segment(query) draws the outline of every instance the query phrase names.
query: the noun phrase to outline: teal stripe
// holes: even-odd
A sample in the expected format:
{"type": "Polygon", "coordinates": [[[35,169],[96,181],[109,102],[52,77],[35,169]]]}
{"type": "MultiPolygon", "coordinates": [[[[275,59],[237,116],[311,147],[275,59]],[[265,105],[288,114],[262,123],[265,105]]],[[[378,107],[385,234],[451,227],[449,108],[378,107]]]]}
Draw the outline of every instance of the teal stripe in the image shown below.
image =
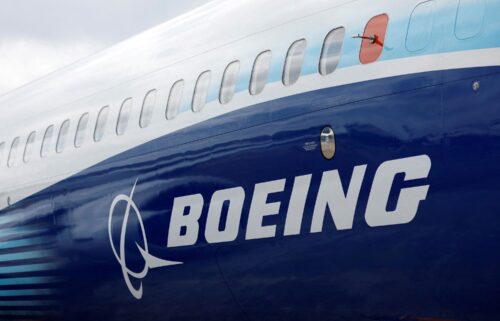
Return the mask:
{"type": "Polygon", "coordinates": [[[61,279],[58,277],[46,276],[42,276],[44,277],[28,277],[12,278],[0,279],[0,286],[13,285],[23,285],[44,284],[55,283],[60,281],[61,279]]]}
{"type": "MultiPolygon", "coordinates": [[[[36,311],[30,310],[26,311],[12,310],[2,310],[4,309],[0,310],[0,316],[22,316],[37,317],[44,316],[53,315],[56,313],[53,311],[36,311]]],[[[7,320],[5,319],[0,319],[1,320],[7,320]]],[[[11,319],[6,319],[9,320],[11,319]]]]}
{"type": "Polygon", "coordinates": [[[54,255],[54,252],[50,250],[38,250],[36,251],[31,251],[15,253],[4,254],[0,254],[0,262],[6,262],[20,260],[28,259],[41,258],[45,258],[50,257],[54,255]]]}
{"type": "Polygon", "coordinates": [[[56,290],[52,289],[24,289],[22,290],[0,290],[0,297],[8,297],[27,296],[50,295],[54,294],[56,290]]]}
{"type": "Polygon", "coordinates": [[[41,264],[34,264],[18,266],[12,266],[0,267],[0,273],[15,273],[30,272],[43,271],[50,270],[54,270],[58,268],[58,264],[52,263],[45,263],[41,264]]]}
{"type": "Polygon", "coordinates": [[[20,234],[30,234],[47,232],[47,228],[33,227],[11,227],[13,228],[0,229],[0,237],[5,237],[14,236],[20,234]]]}
{"type": "Polygon", "coordinates": [[[49,237],[32,237],[34,238],[29,238],[17,240],[15,240],[0,242],[0,249],[9,249],[26,246],[31,246],[35,245],[46,244],[50,242],[51,241],[49,237]]]}
{"type": "Polygon", "coordinates": [[[56,301],[46,300],[36,300],[32,301],[0,301],[0,307],[4,307],[8,306],[13,307],[23,307],[44,306],[56,306],[57,302],[56,301]]]}

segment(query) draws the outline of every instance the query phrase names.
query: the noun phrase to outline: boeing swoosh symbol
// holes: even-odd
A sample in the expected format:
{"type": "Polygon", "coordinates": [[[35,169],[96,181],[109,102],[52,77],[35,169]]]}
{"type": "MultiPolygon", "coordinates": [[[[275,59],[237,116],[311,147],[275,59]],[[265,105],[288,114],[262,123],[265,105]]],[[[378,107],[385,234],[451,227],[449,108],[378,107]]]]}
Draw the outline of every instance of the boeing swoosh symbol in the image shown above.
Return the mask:
{"type": "Polygon", "coordinates": [[[146,277],[150,269],[183,264],[183,262],[179,262],[166,260],[154,256],[149,253],[147,238],[142,218],[139,210],[133,199],[134,192],[137,184],[137,179],[131,191],[130,195],[120,194],[114,198],[109,210],[108,231],[110,244],[115,257],[121,267],[124,279],[127,286],[132,295],[137,299],[141,299],[143,294],[142,280],[146,277]],[[139,272],[133,271],[126,265],[126,250],[125,250],[127,226],[131,210],[136,215],[142,235],[144,247],[141,247],[137,242],[135,243],[140,253],[144,260],[144,268],[139,272]],[[113,216],[116,206],[122,202],[126,202],[126,209],[123,218],[123,224],[122,222],[119,244],[119,251],[116,250],[113,240],[112,230],[113,222],[113,216]],[[138,287],[134,287],[131,281],[131,278],[136,279],[140,281],[138,287]]]}

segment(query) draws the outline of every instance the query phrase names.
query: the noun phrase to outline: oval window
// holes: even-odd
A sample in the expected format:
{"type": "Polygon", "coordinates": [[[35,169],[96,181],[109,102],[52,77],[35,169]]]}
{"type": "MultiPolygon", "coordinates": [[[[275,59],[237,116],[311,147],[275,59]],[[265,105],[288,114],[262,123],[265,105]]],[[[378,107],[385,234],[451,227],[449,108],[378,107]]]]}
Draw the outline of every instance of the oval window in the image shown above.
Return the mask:
{"type": "Polygon", "coordinates": [[[319,67],[319,71],[321,75],[327,75],[333,73],[336,69],[340,61],[343,44],[345,36],[345,27],[339,27],[329,32],[324,41],[321,55],[319,67]]]}
{"type": "Polygon", "coordinates": [[[166,110],[166,118],[170,120],[170,119],[174,119],[177,115],[179,111],[181,105],[184,87],[184,80],[177,80],[173,85],[170,91],[166,110]]]}
{"type": "Polygon", "coordinates": [[[130,115],[130,112],[132,108],[132,102],[133,104],[132,98],[127,98],[122,104],[119,114],[117,122],[116,132],[118,135],[122,135],[126,132],[130,115]]]}
{"type": "Polygon", "coordinates": [[[3,161],[3,157],[5,149],[5,142],[1,142],[0,145],[0,165],[3,161]]]}
{"type": "Polygon", "coordinates": [[[65,148],[66,144],[67,136],[69,129],[70,122],[69,120],[65,120],[62,124],[60,128],[56,146],[56,152],[58,153],[62,153],[65,148]]]}
{"type": "Polygon", "coordinates": [[[99,112],[97,119],[93,137],[95,142],[97,142],[101,141],[104,135],[108,118],[109,112],[109,106],[104,106],[99,112]]]}
{"type": "Polygon", "coordinates": [[[239,75],[240,69],[240,61],[232,61],[226,68],[223,77],[219,99],[220,103],[223,104],[229,103],[232,99],[234,95],[237,81],[239,75]]]}
{"type": "Polygon", "coordinates": [[[86,113],[81,116],[81,117],[78,123],[77,130],[75,136],[74,145],[77,149],[83,145],[87,131],[89,118],[89,114],[87,113],[86,113]]]}
{"type": "Polygon", "coordinates": [[[13,166],[15,163],[17,158],[19,143],[20,145],[20,137],[16,137],[13,141],[11,145],[11,146],[8,158],[7,165],[9,168],[13,166]]]}
{"type": "Polygon", "coordinates": [[[157,91],[154,89],[149,91],[146,95],[144,99],[143,104],[141,111],[140,120],[139,124],[141,128],[145,128],[149,126],[151,124],[153,117],[153,112],[155,107],[156,101],[156,95],[157,91]]]}
{"type": "Polygon", "coordinates": [[[35,139],[36,141],[36,132],[32,131],[29,136],[26,143],[23,157],[23,161],[27,164],[30,160],[32,155],[35,139]]]}
{"type": "Polygon", "coordinates": [[[272,54],[270,50],[263,52],[259,54],[255,60],[252,72],[249,91],[250,91],[251,95],[256,95],[261,93],[264,89],[267,83],[268,79],[268,75],[272,58],[272,54]]]}
{"type": "Polygon", "coordinates": [[[300,76],[305,55],[307,44],[306,39],[302,39],[293,43],[290,47],[288,51],[285,63],[282,80],[284,85],[287,86],[294,84],[298,80],[300,76]]]}
{"type": "Polygon", "coordinates": [[[198,78],[195,88],[193,96],[192,107],[193,112],[200,112],[204,107],[206,103],[208,95],[211,79],[211,71],[208,70],[202,73],[198,78]]]}
{"type": "Polygon", "coordinates": [[[54,131],[54,126],[50,125],[46,130],[42,141],[42,145],[40,151],[40,156],[43,158],[47,156],[51,148],[54,131]]]}

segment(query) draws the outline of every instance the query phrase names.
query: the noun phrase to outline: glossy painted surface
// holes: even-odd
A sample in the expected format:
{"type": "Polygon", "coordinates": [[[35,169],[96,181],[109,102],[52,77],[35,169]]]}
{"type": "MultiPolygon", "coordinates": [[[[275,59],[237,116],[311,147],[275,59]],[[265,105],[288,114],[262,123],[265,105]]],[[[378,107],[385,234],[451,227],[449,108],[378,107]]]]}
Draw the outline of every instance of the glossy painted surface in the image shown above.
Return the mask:
{"type": "MultiPolygon", "coordinates": [[[[337,319],[396,320],[404,315],[462,320],[484,320],[498,317],[497,302],[499,257],[497,252],[499,229],[497,195],[499,144],[497,126],[500,116],[493,102],[500,98],[497,86],[499,68],[481,70],[490,76],[477,77],[416,89],[414,79],[423,78],[438,82],[442,74],[434,73],[369,82],[291,97],[254,107],[251,113],[235,112],[149,143],[104,162],[46,190],[44,195],[51,195],[53,211],[40,217],[53,217],[52,236],[57,240],[56,253],[63,262],[57,273],[65,280],[57,289],[58,309],[62,309],[63,319],[80,320],[98,319],[133,320],[138,318],[227,320],[244,317],[250,320],[313,320],[328,315],[337,319]],[[312,196],[323,170],[338,169],[344,182],[349,180],[354,165],[368,164],[352,230],[338,231],[327,218],[322,234],[307,234],[314,199],[308,198],[301,236],[283,237],[283,217],[294,176],[312,173],[312,196]],[[375,230],[366,225],[363,216],[369,186],[376,168],[385,160],[424,154],[432,158],[432,170],[427,182],[432,187],[414,222],[375,230]],[[235,242],[216,245],[206,243],[201,236],[196,246],[166,249],[166,239],[173,197],[200,192],[206,200],[216,190],[242,185],[247,194],[239,236],[235,242]],[[143,217],[151,253],[159,257],[183,261],[183,265],[151,271],[144,281],[145,296],[139,302],[127,291],[118,265],[110,251],[107,229],[107,215],[112,200],[117,194],[129,192],[137,179],[134,201],[143,217]],[[250,197],[254,183],[288,177],[284,192],[273,195],[273,201],[283,201],[281,214],[264,221],[266,225],[277,224],[277,238],[245,242],[244,232],[250,197]],[[335,129],[338,155],[331,161],[324,160],[318,147],[312,150],[302,148],[308,142],[319,142],[320,131],[327,123],[335,129]],[[340,104],[330,98],[345,91],[353,94],[394,88],[394,84],[407,84],[405,88],[384,96],[340,104]],[[482,81],[481,89],[475,93],[471,87],[471,79],[482,81]]],[[[128,232],[129,266],[140,267],[142,259],[134,248],[134,242],[141,242],[140,231],[134,228],[128,232]]],[[[20,203],[3,215],[40,209],[46,200],[41,194],[20,203]]],[[[391,194],[389,206],[395,206],[397,194],[391,194]]],[[[408,184],[396,180],[395,191],[408,184]]],[[[202,214],[201,227],[206,223],[202,214]]],[[[25,223],[35,223],[31,217],[25,223]]]]}
{"type": "MultiPolygon", "coordinates": [[[[257,27],[278,26],[207,53],[175,67],[173,72],[148,73],[155,68],[140,68],[116,74],[117,87],[102,91],[98,81],[114,74],[114,69],[95,71],[110,61],[101,56],[2,98],[5,104],[21,97],[28,113],[36,108],[29,101],[52,99],[54,93],[63,92],[55,108],[46,108],[45,114],[15,115],[16,127],[1,132],[8,147],[17,135],[32,133],[33,118],[40,117],[38,138],[51,123],[58,130],[64,120],[71,119],[63,153],[54,152],[58,131],[53,132],[52,148],[48,157],[0,169],[0,319],[43,320],[430,320],[500,320],[498,307],[500,256],[499,185],[500,135],[498,35],[498,23],[489,10],[480,15],[482,29],[460,29],[462,34],[478,33],[462,41],[456,35],[457,4],[470,1],[436,1],[439,18],[425,47],[419,39],[415,51],[408,50],[407,30],[417,1],[390,1],[384,7],[360,0],[344,6],[341,1],[298,2],[287,11],[279,11],[281,1],[275,1],[266,10],[275,13],[237,31],[214,23],[224,41],[257,27]],[[408,180],[403,172],[395,176],[386,208],[394,211],[403,189],[429,184],[428,196],[419,203],[417,214],[409,223],[375,228],[368,225],[365,215],[376,171],[386,161],[423,155],[433,163],[427,178],[408,180]],[[344,190],[348,188],[355,167],[366,164],[352,229],[338,230],[331,217],[326,214],[322,232],[311,233],[315,200],[324,171],[338,170],[344,190]],[[368,19],[385,11],[390,17],[383,53],[377,62],[361,66],[358,55],[361,41],[346,37],[337,70],[323,77],[318,71],[323,39],[333,29],[344,25],[346,36],[362,30],[368,19]],[[243,196],[242,214],[234,240],[215,244],[205,233],[210,204],[215,192],[238,187],[243,196]],[[174,247],[168,242],[175,199],[193,194],[204,200],[194,245],[174,247]],[[248,238],[249,214],[259,182],[284,181],[283,191],[268,194],[268,202],[280,202],[278,214],[263,217],[263,225],[276,228],[274,237],[252,239],[248,238]],[[299,234],[285,232],[286,217],[297,177],[311,176],[299,234]],[[308,44],[300,77],[294,85],[282,86],[282,76],[287,50],[295,40],[305,38],[308,44]],[[256,56],[267,49],[272,51],[269,81],[260,95],[249,94],[250,73],[256,56]],[[241,65],[234,98],[226,104],[219,104],[219,90],[225,67],[237,58],[241,65]],[[198,75],[209,67],[212,72],[207,104],[198,113],[191,113],[191,99],[198,75]],[[179,114],[166,120],[165,113],[171,84],[180,79],[186,79],[179,114]],[[330,125],[335,133],[335,158],[326,161],[321,152],[321,130],[330,125]],[[126,132],[116,135],[119,106],[132,96],[126,132]],[[96,118],[103,106],[109,106],[108,122],[96,143],[93,139],[96,118]],[[78,120],[89,111],[88,127],[76,150],[73,146],[78,120]],[[156,106],[148,105],[140,120],[143,97],[154,88],[156,106]],[[72,84],[82,84],[81,91],[70,92],[72,84]],[[97,81],[88,88],[80,77],[97,81]],[[62,87],[64,76],[74,76],[62,87]],[[83,99],[83,92],[96,93],[83,99]]],[[[125,48],[141,51],[139,44],[171,35],[200,16],[220,19],[217,9],[233,10],[250,7],[249,3],[237,5],[220,1],[188,16],[147,33],[102,55],[120,56],[125,48]]],[[[189,48],[208,49],[199,43],[208,39],[193,38],[175,54],[162,56],[163,47],[144,51],[134,63],[164,64],[168,57],[186,57],[189,48]]],[[[493,9],[499,7],[496,1],[478,1],[493,9]]],[[[184,38],[200,30],[195,28],[181,32],[184,38]]]]}

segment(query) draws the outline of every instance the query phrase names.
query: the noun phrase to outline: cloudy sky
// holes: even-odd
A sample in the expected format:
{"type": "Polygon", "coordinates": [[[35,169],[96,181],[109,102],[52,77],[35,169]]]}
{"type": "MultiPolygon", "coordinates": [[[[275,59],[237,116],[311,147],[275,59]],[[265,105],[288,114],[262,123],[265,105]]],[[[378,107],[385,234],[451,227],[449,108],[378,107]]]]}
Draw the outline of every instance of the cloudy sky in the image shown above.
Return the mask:
{"type": "Polygon", "coordinates": [[[211,0],[84,0],[16,0],[16,1],[0,1],[0,95],[70,63],[99,51],[129,37],[206,3],[211,0]]]}

